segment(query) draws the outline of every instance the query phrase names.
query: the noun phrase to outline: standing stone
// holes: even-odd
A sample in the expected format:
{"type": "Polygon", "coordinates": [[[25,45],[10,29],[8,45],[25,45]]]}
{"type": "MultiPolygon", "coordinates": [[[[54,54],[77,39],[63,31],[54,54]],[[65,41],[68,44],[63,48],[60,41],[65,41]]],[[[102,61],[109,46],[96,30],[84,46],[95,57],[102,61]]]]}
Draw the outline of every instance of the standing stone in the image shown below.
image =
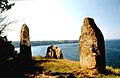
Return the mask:
{"type": "Polygon", "coordinates": [[[21,59],[27,62],[28,62],[32,59],[31,50],[30,40],[29,33],[29,29],[26,24],[23,24],[22,29],[21,27],[20,40],[20,53],[21,59]]]}
{"type": "Polygon", "coordinates": [[[81,29],[81,35],[79,39],[79,46],[80,60],[80,64],[82,69],[86,69],[90,70],[89,73],[91,74],[100,73],[104,73],[105,71],[105,51],[104,38],[100,30],[97,26],[94,21],[94,19],[87,17],[84,19],[83,25],[81,29]]]}

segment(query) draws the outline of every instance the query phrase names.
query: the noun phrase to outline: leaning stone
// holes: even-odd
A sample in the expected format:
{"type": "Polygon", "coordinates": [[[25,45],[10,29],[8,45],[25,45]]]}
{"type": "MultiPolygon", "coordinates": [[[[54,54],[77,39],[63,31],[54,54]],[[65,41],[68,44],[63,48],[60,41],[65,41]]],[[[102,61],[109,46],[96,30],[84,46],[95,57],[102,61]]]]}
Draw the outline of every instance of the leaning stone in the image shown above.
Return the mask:
{"type": "Polygon", "coordinates": [[[100,30],[97,26],[94,21],[94,19],[87,17],[84,19],[83,25],[81,29],[81,35],[79,39],[79,46],[80,60],[80,64],[82,69],[86,69],[91,70],[92,74],[96,74],[94,72],[94,70],[99,73],[104,73],[105,71],[105,51],[104,38],[100,30]]]}
{"type": "Polygon", "coordinates": [[[57,59],[63,59],[63,55],[61,51],[61,49],[54,45],[52,45],[48,47],[47,50],[46,57],[49,57],[57,59]]]}

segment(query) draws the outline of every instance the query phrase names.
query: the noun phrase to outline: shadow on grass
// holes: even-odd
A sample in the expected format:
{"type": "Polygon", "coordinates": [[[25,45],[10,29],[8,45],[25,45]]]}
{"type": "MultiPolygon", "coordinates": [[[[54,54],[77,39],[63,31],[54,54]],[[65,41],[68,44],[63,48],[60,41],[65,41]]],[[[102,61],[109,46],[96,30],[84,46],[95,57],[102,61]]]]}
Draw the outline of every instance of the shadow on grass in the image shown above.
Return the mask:
{"type": "Polygon", "coordinates": [[[77,78],[71,73],[66,73],[54,72],[56,73],[51,73],[52,77],[53,76],[59,75],[58,78],[65,78],[63,77],[67,76],[67,78],[77,78]]]}
{"type": "Polygon", "coordinates": [[[23,78],[24,77],[24,73],[21,67],[17,66],[19,65],[12,62],[14,61],[8,61],[10,62],[6,61],[8,62],[5,61],[4,62],[0,62],[0,78],[23,78]]]}
{"type": "Polygon", "coordinates": [[[31,62],[24,63],[26,62],[19,60],[21,59],[12,59],[14,60],[4,61],[0,61],[0,78],[34,78],[35,75],[39,73],[40,74],[44,73],[41,71],[43,71],[43,67],[39,66],[40,67],[36,67],[34,64],[34,60],[29,61],[31,62]]]}
{"type": "Polygon", "coordinates": [[[59,62],[55,60],[36,60],[33,62],[37,63],[41,63],[50,62],[59,62]]]}
{"type": "Polygon", "coordinates": [[[49,59],[47,58],[48,59],[44,59],[34,60],[33,58],[33,62],[34,66],[39,67],[39,65],[47,62],[60,62],[58,61],[53,59],[49,59]]]}
{"type": "MultiPolygon", "coordinates": [[[[56,78],[79,78],[77,77],[76,76],[76,75],[72,73],[66,73],[54,72],[56,73],[51,73],[52,76],[59,76],[56,78]]],[[[88,75],[82,74],[81,74],[80,78],[95,78],[88,75]]]]}
{"type": "Polygon", "coordinates": [[[106,75],[111,75],[120,76],[120,73],[116,73],[109,70],[106,70],[105,75],[108,76],[106,75]]]}

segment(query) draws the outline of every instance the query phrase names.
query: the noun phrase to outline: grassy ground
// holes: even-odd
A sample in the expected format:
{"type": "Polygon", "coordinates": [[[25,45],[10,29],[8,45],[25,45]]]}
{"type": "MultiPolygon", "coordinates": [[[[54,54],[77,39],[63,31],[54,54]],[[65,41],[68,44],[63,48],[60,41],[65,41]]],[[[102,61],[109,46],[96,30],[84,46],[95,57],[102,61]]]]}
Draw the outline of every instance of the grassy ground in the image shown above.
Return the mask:
{"type": "MultiPolygon", "coordinates": [[[[35,66],[39,68],[40,67],[41,67],[43,68],[43,72],[46,77],[44,78],[50,78],[48,77],[55,78],[87,78],[89,77],[102,78],[100,77],[105,78],[120,78],[120,69],[115,69],[109,66],[106,66],[106,74],[91,75],[93,76],[86,74],[88,73],[85,73],[82,71],[81,70],[79,61],[72,61],[64,59],[53,59],[41,57],[33,57],[33,58],[35,61],[35,66]]],[[[38,75],[38,76],[43,77],[39,75],[42,75],[40,74],[38,75]]]]}

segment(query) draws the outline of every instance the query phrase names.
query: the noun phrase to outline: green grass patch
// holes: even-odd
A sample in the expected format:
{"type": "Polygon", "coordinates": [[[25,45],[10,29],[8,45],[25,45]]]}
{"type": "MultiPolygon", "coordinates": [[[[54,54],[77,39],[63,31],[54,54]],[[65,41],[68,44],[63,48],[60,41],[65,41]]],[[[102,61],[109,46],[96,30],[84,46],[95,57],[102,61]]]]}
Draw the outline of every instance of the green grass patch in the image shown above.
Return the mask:
{"type": "MultiPolygon", "coordinates": [[[[91,76],[86,73],[82,72],[80,66],[80,62],[78,61],[73,61],[65,59],[56,59],[41,57],[35,57],[34,55],[33,59],[35,60],[35,64],[38,68],[39,67],[41,66],[45,69],[43,70],[45,75],[55,76],[59,78],[65,78],[63,77],[67,78],[71,77],[69,78],[77,78],[75,77],[80,78],[86,78],[90,77],[101,78],[120,78],[120,70],[119,68],[115,68],[115,69],[109,66],[106,66],[106,74],[100,74],[93,76],[91,76]]],[[[83,70],[86,71],[88,70],[83,70]]]]}

